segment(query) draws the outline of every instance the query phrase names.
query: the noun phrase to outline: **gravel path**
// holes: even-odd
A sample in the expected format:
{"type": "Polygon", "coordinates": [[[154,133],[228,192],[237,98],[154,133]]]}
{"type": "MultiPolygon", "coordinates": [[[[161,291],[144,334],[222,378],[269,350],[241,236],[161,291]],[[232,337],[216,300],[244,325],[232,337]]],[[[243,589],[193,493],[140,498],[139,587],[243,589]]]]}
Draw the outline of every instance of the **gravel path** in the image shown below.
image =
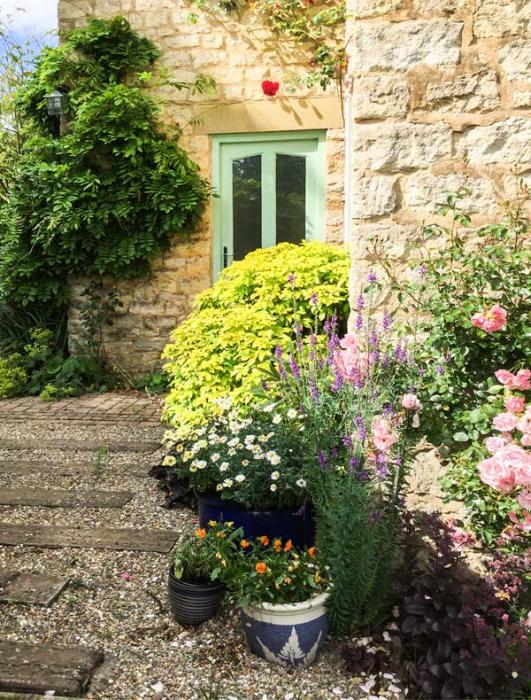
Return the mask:
{"type": "MultiPolygon", "coordinates": [[[[249,653],[245,648],[235,612],[224,609],[216,618],[197,628],[184,630],[168,614],[166,585],[169,555],[76,549],[45,549],[18,546],[0,548],[0,567],[70,577],[71,583],[50,609],[14,605],[0,605],[0,639],[82,645],[104,649],[107,661],[93,683],[89,697],[108,700],[146,698],[214,700],[218,699],[295,700],[306,698],[369,698],[359,687],[363,680],[346,676],[340,657],[338,642],[328,642],[318,663],[307,669],[294,673],[272,666],[249,653]]],[[[27,507],[0,507],[0,520],[11,523],[173,529],[180,533],[193,525],[193,515],[187,510],[166,511],[161,507],[162,497],[153,480],[128,473],[128,468],[148,470],[157,460],[157,454],[118,454],[110,454],[99,467],[80,477],[39,474],[16,475],[0,474],[0,487],[42,487],[83,490],[131,490],[136,496],[122,509],[62,509],[27,507]]],[[[39,460],[48,464],[60,461],[92,462],[95,453],[86,451],[38,450],[1,450],[2,439],[47,438],[114,440],[157,440],[162,432],[161,427],[123,424],[64,422],[41,420],[3,422],[0,426],[0,462],[11,460],[39,460]]]]}

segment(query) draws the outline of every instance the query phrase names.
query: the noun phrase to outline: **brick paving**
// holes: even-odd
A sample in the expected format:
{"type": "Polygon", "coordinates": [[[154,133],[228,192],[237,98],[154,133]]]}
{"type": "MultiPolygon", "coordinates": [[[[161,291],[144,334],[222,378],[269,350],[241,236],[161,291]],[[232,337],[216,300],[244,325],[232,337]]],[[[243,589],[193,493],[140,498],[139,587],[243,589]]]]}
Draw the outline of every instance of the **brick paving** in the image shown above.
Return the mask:
{"type": "Polygon", "coordinates": [[[46,420],[55,419],[62,420],[107,421],[155,423],[160,422],[162,400],[160,396],[150,396],[140,392],[113,392],[101,394],[91,394],[49,402],[44,401],[37,397],[28,397],[0,400],[0,420],[3,418],[11,420],[40,419],[46,420]]]}

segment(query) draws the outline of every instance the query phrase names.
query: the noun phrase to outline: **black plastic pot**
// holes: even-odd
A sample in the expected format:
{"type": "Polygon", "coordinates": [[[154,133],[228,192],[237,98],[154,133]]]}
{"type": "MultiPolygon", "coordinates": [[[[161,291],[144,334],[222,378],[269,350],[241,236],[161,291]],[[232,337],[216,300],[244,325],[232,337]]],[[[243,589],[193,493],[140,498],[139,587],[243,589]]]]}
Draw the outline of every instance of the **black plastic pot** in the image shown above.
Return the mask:
{"type": "Polygon", "coordinates": [[[215,615],[219,608],[225,593],[225,587],[223,583],[209,582],[188,582],[176,578],[172,567],[170,567],[168,583],[168,591],[171,611],[176,621],[183,625],[198,625],[206,621],[215,615]]]}

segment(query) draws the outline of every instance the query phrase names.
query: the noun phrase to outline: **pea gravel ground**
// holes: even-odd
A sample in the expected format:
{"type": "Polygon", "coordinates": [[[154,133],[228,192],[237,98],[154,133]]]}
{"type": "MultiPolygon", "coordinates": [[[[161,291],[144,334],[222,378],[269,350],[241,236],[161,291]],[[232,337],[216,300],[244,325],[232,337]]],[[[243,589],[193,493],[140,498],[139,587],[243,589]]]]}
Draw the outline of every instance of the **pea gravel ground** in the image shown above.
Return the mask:
{"type": "MultiPolygon", "coordinates": [[[[339,654],[340,643],[328,641],[317,664],[295,673],[274,667],[249,653],[244,644],[235,611],[224,609],[216,618],[195,629],[181,627],[169,616],[166,592],[166,584],[170,555],[70,548],[50,549],[20,546],[0,546],[0,567],[70,577],[70,584],[50,608],[0,604],[0,639],[84,646],[104,649],[106,660],[91,685],[88,698],[131,700],[138,698],[223,700],[227,699],[288,700],[330,698],[398,698],[398,694],[388,691],[372,696],[366,678],[354,678],[346,674],[339,654]]],[[[73,509],[0,506],[1,522],[65,526],[91,526],[169,529],[179,534],[193,526],[194,515],[188,510],[164,510],[161,495],[152,479],[139,476],[158,460],[158,454],[135,454],[115,452],[81,477],[59,476],[47,471],[24,475],[0,474],[0,488],[39,487],[82,490],[132,490],[134,499],[121,509],[73,509]]],[[[102,445],[112,441],[159,440],[163,430],[159,425],[30,418],[22,420],[3,419],[0,423],[0,462],[29,460],[49,464],[95,461],[94,451],[37,449],[16,451],[2,449],[2,439],[28,439],[100,440],[102,445]]]]}

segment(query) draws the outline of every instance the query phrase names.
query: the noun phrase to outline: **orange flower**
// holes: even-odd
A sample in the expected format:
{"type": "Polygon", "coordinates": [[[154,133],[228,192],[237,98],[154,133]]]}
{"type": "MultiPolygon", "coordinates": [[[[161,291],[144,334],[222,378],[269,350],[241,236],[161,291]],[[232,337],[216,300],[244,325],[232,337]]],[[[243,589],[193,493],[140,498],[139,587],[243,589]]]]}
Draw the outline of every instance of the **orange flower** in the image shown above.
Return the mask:
{"type": "Polygon", "coordinates": [[[284,550],[285,552],[289,552],[292,548],[292,542],[290,538],[286,543],[284,550]]]}
{"type": "Polygon", "coordinates": [[[289,585],[290,584],[292,583],[292,579],[290,577],[286,576],[284,579],[284,582],[289,585]]]}
{"type": "Polygon", "coordinates": [[[255,567],[256,572],[261,575],[264,574],[266,572],[267,568],[266,564],[263,562],[258,562],[255,567]]]}
{"type": "Polygon", "coordinates": [[[308,549],[308,553],[310,557],[310,558],[314,558],[316,554],[316,547],[313,546],[308,549]]]}
{"type": "Polygon", "coordinates": [[[273,543],[274,549],[274,550],[276,553],[280,552],[282,547],[282,543],[281,539],[275,539],[273,543]]]}
{"type": "Polygon", "coordinates": [[[240,546],[244,549],[248,548],[250,545],[249,541],[245,539],[242,539],[240,542],[240,546]]]}
{"type": "Polygon", "coordinates": [[[266,535],[259,537],[259,540],[262,545],[267,547],[268,546],[270,541],[268,537],[266,535]]]}
{"type": "Polygon", "coordinates": [[[196,535],[199,539],[203,539],[205,538],[207,533],[206,530],[207,529],[202,528],[197,530],[196,531],[196,535]]]}

